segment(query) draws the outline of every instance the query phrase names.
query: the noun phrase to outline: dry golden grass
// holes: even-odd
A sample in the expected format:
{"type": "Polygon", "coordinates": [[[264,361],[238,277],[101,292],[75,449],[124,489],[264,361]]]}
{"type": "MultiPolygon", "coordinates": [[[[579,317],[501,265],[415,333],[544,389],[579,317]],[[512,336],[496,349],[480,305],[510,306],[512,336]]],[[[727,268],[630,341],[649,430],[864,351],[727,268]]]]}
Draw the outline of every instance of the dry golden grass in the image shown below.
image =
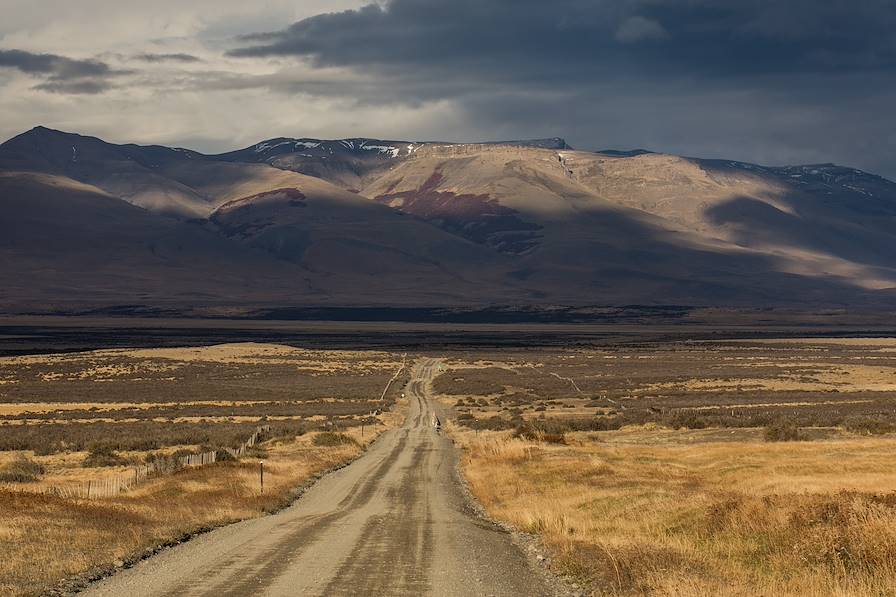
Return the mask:
{"type": "Polygon", "coordinates": [[[402,362],[399,356],[377,351],[316,351],[278,345],[245,343],[193,348],[103,350],[79,353],[0,358],[0,409],[0,473],[0,595],[18,597],[40,594],[65,578],[133,559],[151,548],[195,531],[261,515],[288,503],[297,488],[316,474],[351,459],[385,429],[403,421],[408,401],[398,398],[407,370],[380,402],[381,391],[402,362]],[[152,479],[111,499],[67,499],[40,493],[52,487],[67,487],[129,473],[135,463],[185,450],[195,453],[239,445],[261,424],[270,425],[272,439],[251,450],[242,462],[223,462],[152,479]],[[319,446],[314,429],[331,431],[353,439],[319,446]],[[90,461],[89,452],[103,447],[117,458],[90,461]],[[258,457],[265,461],[265,493],[260,495],[258,457]]]}
{"type": "Polygon", "coordinates": [[[475,352],[452,359],[434,385],[446,410],[456,416],[455,435],[465,447],[464,468],[474,493],[494,517],[542,536],[557,570],[589,582],[596,594],[681,596],[896,596],[896,473],[892,469],[896,367],[893,351],[896,338],[838,340],[722,341],[514,351],[491,355],[475,352]],[[766,443],[790,437],[811,441],[766,443]]]}
{"type": "Polygon", "coordinates": [[[839,439],[831,441],[770,444],[749,441],[707,442],[690,432],[643,429],[593,434],[567,434],[568,445],[552,445],[511,438],[509,433],[452,430],[465,449],[463,468],[475,495],[494,517],[541,536],[553,557],[552,568],[591,583],[595,594],[680,596],[892,596],[896,582],[896,472],[892,465],[896,439],[839,439]],[[656,433],[665,434],[660,446],[650,439],[656,433]],[[668,436],[678,433],[677,443],[668,436]]]}
{"type": "MultiPolygon", "coordinates": [[[[75,500],[0,489],[0,581],[0,595],[15,597],[38,595],[65,578],[94,568],[132,559],[147,549],[197,530],[262,515],[287,504],[295,489],[314,475],[354,457],[386,427],[366,427],[363,438],[359,429],[344,431],[357,442],[325,447],[314,446],[312,434],[292,439],[279,439],[261,445],[265,464],[265,493],[260,493],[257,459],[186,470],[150,481],[116,498],[93,500],[75,500]]],[[[82,469],[87,476],[95,474],[93,469],[82,469]]]]}
{"type": "Polygon", "coordinates": [[[726,380],[712,379],[689,379],[685,381],[663,382],[648,384],[639,389],[645,392],[654,392],[663,390],[678,389],[691,391],[718,390],[733,390],[744,388],[770,392],[800,391],[813,392],[827,391],[834,388],[857,392],[861,391],[890,392],[896,390],[893,368],[854,364],[833,366],[829,363],[820,362],[779,360],[775,362],[762,362],[761,366],[773,366],[782,368],[782,373],[776,378],[749,378],[749,368],[760,366],[756,364],[743,364],[744,376],[726,380]],[[786,368],[812,371],[812,376],[804,379],[797,373],[787,373],[786,368]]]}

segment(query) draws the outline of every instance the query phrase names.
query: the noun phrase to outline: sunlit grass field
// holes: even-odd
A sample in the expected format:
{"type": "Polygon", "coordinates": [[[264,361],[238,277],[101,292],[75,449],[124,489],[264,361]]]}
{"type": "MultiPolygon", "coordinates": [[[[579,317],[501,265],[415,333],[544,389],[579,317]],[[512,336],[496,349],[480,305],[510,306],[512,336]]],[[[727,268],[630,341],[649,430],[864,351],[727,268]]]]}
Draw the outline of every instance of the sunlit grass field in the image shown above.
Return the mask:
{"type": "Polygon", "coordinates": [[[462,468],[474,494],[492,517],[542,538],[551,568],[599,595],[725,596],[891,596],[896,586],[896,411],[892,339],[694,343],[631,347],[520,352],[516,354],[467,354],[455,359],[434,385],[447,409],[457,416],[450,431],[464,450],[462,468]]]}

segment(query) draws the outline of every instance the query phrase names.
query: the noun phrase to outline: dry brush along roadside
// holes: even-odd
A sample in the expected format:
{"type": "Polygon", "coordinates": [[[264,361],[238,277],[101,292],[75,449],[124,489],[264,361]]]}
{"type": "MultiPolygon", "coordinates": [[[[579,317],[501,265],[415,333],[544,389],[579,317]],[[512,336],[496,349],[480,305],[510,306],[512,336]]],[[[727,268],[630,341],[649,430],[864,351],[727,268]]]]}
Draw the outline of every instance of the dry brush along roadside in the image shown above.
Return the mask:
{"type": "Polygon", "coordinates": [[[379,426],[361,437],[357,429],[344,432],[352,440],[335,445],[319,446],[314,441],[315,434],[292,439],[279,438],[258,444],[265,453],[265,490],[260,492],[257,461],[220,461],[211,466],[186,468],[169,475],[153,478],[134,490],[103,499],[64,498],[60,496],[0,491],[0,552],[10,555],[0,560],[0,594],[15,597],[72,594],[89,583],[153,555],[162,550],[224,525],[276,512],[289,505],[320,477],[353,461],[387,427],[379,426]]]}
{"type": "MultiPolygon", "coordinates": [[[[21,492],[52,495],[72,499],[95,499],[112,497],[124,492],[130,491],[150,479],[161,475],[172,474],[182,469],[208,466],[219,461],[220,455],[218,449],[199,453],[158,459],[152,462],[133,466],[131,470],[113,475],[64,484],[17,488],[21,492]]],[[[224,448],[224,452],[236,459],[243,457],[251,447],[254,447],[263,435],[270,432],[270,426],[265,425],[257,428],[253,434],[236,449],[224,448]]]]}
{"type": "MultiPolygon", "coordinates": [[[[394,411],[381,413],[378,424],[368,425],[363,433],[359,428],[289,437],[278,437],[262,442],[248,453],[265,461],[264,494],[260,492],[257,461],[219,461],[209,466],[190,466],[166,475],[152,477],[130,490],[102,499],[66,498],[61,496],[0,490],[0,553],[10,554],[0,560],[0,594],[15,597],[73,594],[90,582],[214,528],[277,511],[289,505],[320,477],[356,459],[378,435],[402,418],[402,413],[394,411]],[[344,436],[348,441],[318,443],[315,439],[324,434],[344,436]]],[[[400,373],[389,382],[390,386],[400,377],[400,373]]]]}

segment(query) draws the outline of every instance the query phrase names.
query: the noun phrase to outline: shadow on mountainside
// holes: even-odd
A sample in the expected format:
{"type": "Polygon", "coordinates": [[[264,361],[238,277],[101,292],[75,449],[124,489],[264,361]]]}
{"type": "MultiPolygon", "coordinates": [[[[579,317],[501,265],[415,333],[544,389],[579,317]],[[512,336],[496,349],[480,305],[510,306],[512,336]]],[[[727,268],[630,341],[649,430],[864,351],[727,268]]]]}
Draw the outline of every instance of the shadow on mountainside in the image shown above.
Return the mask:
{"type": "Polygon", "coordinates": [[[896,221],[896,210],[885,211],[879,208],[867,214],[848,208],[838,209],[838,203],[819,205],[817,201],[796,194],[775,198],[780,202],[790,206],[792,214],[756,198],[738,197],[712,207],[705,212],[711,223],[731,229],[735,243],[747,247],[784,247],[828,255],[866,266],[882,267],[894,274],[892,268],[896,261],[896,237],[893,232],[896,221]]]}

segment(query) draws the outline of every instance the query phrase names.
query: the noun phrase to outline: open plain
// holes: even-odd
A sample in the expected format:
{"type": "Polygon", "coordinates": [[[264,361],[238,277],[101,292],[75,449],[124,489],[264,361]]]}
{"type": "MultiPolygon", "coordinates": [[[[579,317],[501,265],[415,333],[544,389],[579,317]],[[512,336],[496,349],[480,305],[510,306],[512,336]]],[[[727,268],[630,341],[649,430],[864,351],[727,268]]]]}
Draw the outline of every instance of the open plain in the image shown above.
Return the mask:
{"type": "Polygon", "coordinates": [[[896,0],[599,0],[158,0],[0,1],[0,597],[896,597],[896,29],[896,0]]]}
{"type": "Polygon", "coordinates": [[[464,450],[463,469],[474,494],[494,518],[541,537],[551,557],[551,568],[602,595],[841,596],[888,596],[896,584],[896,480],[891,463],[896,443],[896,344],[892,338],[789,338],[772,340],[675,342],[571,349],[478,351],[453,356],[434,385],[445,408],[453,413],[452,433],[464,450]]]}
{"type": "Polygon", "coordinates": [[[393,409],[409,376],[409,364],[401,354],[372,351],[314,351],[273,344],[240,343],[187,348],[120,349],[0,358],[0,551],[8,555],[0,560],[0,594],[36,596],[72,576],[82,577],[61,586],[77,588],[84,578],[101,575],[158,547],[199,531],[283,508],[309,479],[354,457],[383,430],[400,423],[401,408],[393,409]],[[215,453],[217,462],[206,466],[179,466],[180,459],[215,453]],[[260,442],[236,457],[231,454],[261,427],[260,442]],[[264,463],[264,486],[262,491],[258,462],[264,463]]]}
{"type": "Polygon", "coordinates": [[[373,588],[385,595],[785,595],[883,596],[896,582],[896,477],[890,463],[896,443],[896,340],[853,333],[850,337],[729,328],[732,340],[707,327],[654,327],[649,334],[624,326],[581,328],[575,346],[563,341],[573,326],[482,327],[474,331],[409,325],[404,337],[377,323],[349,349],[340,324],[258,325],[258,342],[220,343],[244,331],[158,330],[142,338],[145,348],[99,348],[104,331],[5,330],[40,343],[69,333],[75,352],[13,355],[0,359],[0,546],[13,556],[0,563],[0,588],[11,595],[67,594],[85,587],[88,595],[225,595],[348,594],[373,588]],[[126,474],[135,467],[213,451],[223,457],[212,465],[176,467],[109,495],[71,496],[57,489],[126,474]],[[260,427],[259,442],[235,458],[225,457],[260,427]],[[194,346],[177,345],[188,334],[194,346]]]}

